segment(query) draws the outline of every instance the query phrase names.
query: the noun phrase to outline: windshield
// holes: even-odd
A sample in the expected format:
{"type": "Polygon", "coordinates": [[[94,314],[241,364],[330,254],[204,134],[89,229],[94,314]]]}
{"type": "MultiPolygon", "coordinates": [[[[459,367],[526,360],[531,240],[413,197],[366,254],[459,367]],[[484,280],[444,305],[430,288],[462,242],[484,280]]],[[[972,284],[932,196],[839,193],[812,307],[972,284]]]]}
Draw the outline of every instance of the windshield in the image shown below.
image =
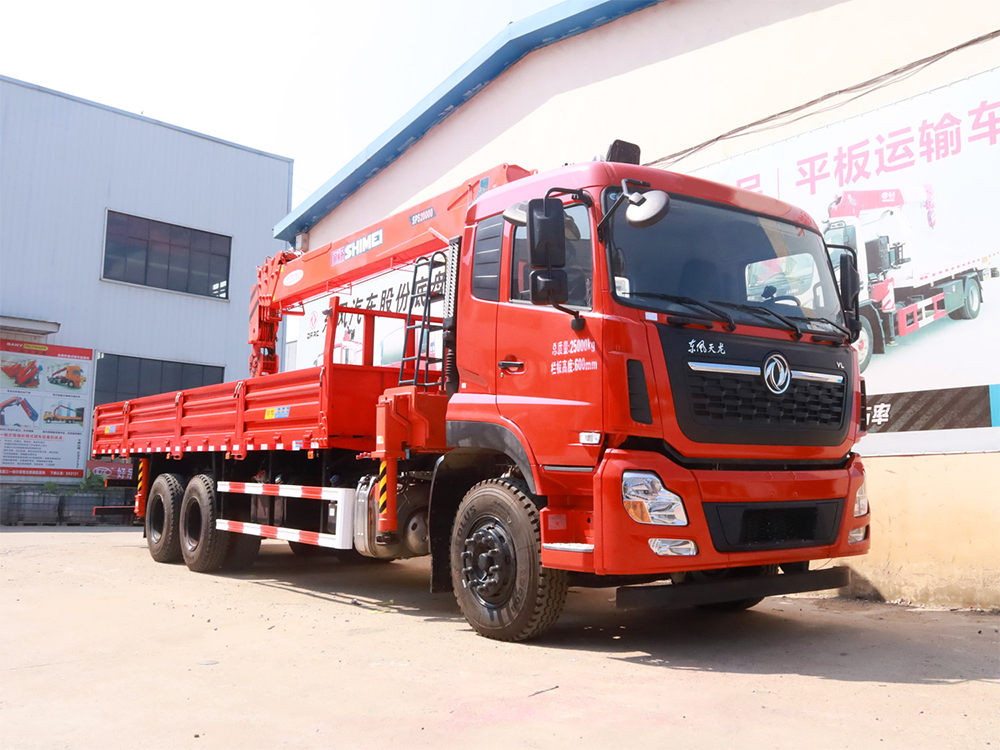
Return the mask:
{"type": "MultiPolygon", "coordinates": [[[[844,321],[830,265],[822,239],[817,233],[789,223],[672,196],[670,214],[651,227],[640,229],[629,226],[622,209],[612,217],[607,245],[615,298],[627,305],[652,310],[704,317],[708,306],[723,310],[739,322],[776,327],[789,327],[787,319],[840,326],[844,321]]],[[[605,211],[620,194],[620,190],[605,190],[605,211]]]]}

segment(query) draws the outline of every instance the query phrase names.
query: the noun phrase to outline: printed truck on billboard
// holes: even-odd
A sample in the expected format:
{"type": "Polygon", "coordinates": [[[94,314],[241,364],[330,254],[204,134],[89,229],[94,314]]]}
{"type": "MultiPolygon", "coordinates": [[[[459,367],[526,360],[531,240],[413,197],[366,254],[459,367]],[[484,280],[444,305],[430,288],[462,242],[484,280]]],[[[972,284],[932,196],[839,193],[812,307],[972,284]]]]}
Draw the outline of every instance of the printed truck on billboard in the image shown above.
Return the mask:
{"type": "Polygon", "coordinates": [[[1000,252],[989,252],[977,247],[942,246],[933,235],[937,222],[933,187],[925,184],[916,200],[906,199],[901,189],[846,191],[836,197],[829,207],[824,236],[832,251],[835,269],[839,267],[839,255],[852,250],[856,254],[858,267],[862,280],[861,297],[863,330],[857,345],[861,370],[867,369],[873,355],[890,351],[900,337],[914,333],[942,318],[971,319],[978,317],[983,300],[983,281],[1000,276],[997,266],[1000,252]]]}

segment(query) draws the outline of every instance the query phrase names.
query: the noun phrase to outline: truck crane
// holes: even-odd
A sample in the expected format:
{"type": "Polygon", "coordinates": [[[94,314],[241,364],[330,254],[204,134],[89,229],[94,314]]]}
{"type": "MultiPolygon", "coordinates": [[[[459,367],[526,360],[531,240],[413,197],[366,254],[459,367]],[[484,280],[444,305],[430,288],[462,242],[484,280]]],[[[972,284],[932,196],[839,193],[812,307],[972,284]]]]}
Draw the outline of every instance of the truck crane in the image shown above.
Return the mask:
{"type": "Polygon", "coordinates": [[[31,388],[39,386],[39,374],[41,369],[36,360],[29,360],[27,361],[10,361],[4,364],[1,369],[14,383],[18,387],[31,388]]]}
{"type": "Polygon", "coordinates": [[[6,421],[4,417],[4,411],[11,406],[20,406],[29,420],[33,422],[38,420],[38,413],[27,400],[19,396],[15,396],[6,400],[0,404],[0,425],[7,425],[6,421]]]}
{"type": "Polygon", "coordinates": [[[84,408],[80,407],[73,407],[63,404],[59,404],[50,411],[45,412],[43,419],[46,423],[54,422],[68,424],[83,424],[84,418],[84,408]]]}
{"type": "Polygon", "coordinates": [[[80,389],[86,380],[81,366],[77,365],[67,365],[53,372],[47,379],[49,383],[66,386],[75,389],[80,389]]]}
{"type": "Polygon", "coordinates": [[[451,591],[472,627],[485,637],[516,642],[537,636],[556,623],[569,586],[617,586],[618,606],[746,609],[770,595],[841,587],[849,581],[848,567],[809,570],[810,561],[866,554],[870,545],[870,514],[861,459],[851,450],[864,431],[863,389],[852,342],[859,332],[857,267],[850,251],[840,261],[840,288],[818,227],[806,213],[778,200],[703,180],[639,166],[638,148],[618,141],[605,159],[541,173],[503,164],[439,195],[318,248],[282,251],[259,267],[250,321],[250,376],[235,382],[132,399],[95,408],[93,453],[133,459],[140,480],[134,505],[155,562],[183,561],[195,572],[249,567],[264,537],[365,559],[392,560],[430,554],[432,591],[451,591]],[[281,372],[275,338],[283,316],[303,313],[302,304],[330,294],[322,359],[316,367],[281,372]],[[404,267],[412,277],[406,313],[345,306],[337,292],[347,284],[404,267]],[[401,321],[405,338],[398,366],[375,364],[378,320],[401,321]],[[334,356],[341,313],[363,321],[360,363],[339,362],[334,356]],[[807,292],[796,294],[776,276],[792,273],[808,279],[807,292]],[[445,269],[444,293],[432,290],[431,277],[445,269]],[[778,281],[750,290],[748,278],[778,281]]]}

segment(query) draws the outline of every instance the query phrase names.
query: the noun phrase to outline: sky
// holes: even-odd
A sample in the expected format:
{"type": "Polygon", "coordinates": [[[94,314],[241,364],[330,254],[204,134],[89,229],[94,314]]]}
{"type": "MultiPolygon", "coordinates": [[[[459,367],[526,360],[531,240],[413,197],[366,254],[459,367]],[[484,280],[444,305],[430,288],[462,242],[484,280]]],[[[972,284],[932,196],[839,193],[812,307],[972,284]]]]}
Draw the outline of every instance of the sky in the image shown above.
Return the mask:
{"type": "Polygon", "coordinates": [[[296,207],[508,25],[558,3],[554,0],[405,0],[238,2],[172,0],[168,3],[118,2],[109,0],[3,3],[0,30],[0,74],[296,160],[292,204],[296,207]]]}

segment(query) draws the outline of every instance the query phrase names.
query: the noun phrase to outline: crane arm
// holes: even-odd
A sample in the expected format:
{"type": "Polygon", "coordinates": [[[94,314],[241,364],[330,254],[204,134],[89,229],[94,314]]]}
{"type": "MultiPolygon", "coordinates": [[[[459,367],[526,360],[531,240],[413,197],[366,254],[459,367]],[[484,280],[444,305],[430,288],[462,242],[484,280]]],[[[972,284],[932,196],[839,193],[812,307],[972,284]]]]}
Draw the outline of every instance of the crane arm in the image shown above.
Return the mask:
{"type": "Polygon", "coordinates": [[[356,281],[371,277],[406,264],[437,249],[445,248],[451,238],[462,233],[468,208],[485,190],[517,180],[534,173],[517,166],[503,164],[474,177],[455,188],[390,216],[379,222],[301,255],[286,251],[269,258],[258,270],[258,281],[251,301],[249,342],[253,348],[250,360],[251,376],[279,372],[276,345],[277,328],[284,312],[293,306],[356,281]]]}

